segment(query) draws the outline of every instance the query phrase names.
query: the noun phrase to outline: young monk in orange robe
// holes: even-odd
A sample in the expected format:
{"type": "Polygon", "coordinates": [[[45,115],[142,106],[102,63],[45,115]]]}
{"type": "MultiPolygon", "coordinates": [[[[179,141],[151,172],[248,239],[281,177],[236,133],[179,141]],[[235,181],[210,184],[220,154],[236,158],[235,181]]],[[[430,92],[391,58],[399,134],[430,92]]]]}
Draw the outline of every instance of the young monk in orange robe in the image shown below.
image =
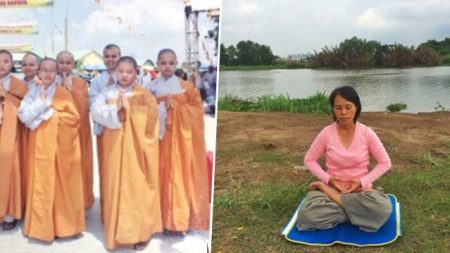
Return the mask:
{"type": "MultiPolygon", "coordinates": [[[[21,63],[22,68],[22,72],[24,75],[23,80],[27,85],[29,90],[33,86],[38,82],[40,82],[37,76],[37,71],[39,60],[37,55],[31,52],[24,54],[21,63]]],[[[22,199],[23,207],[25,207],[26,201],[26,197],[28,181],[29,177],[28,178],[28,173],[26,170],[27,151],[26,141],[28,138],[28,128],[21,124],[22,131],[23,133],[20,137],[22,145],[21,155],[22,171],[21,179],[22,183],[22,199]]]]}
{"type": "Polygon", "coordinates": [[[149,91],[143,88],[136,82],[137,70],[137,64],[133,58],[125,56],[120,59],[116,71],[118,82],[112,85],[106,86],[101,92],[97,94],[91,108],[92,119],[104,127],[102,142],[102,171],[103,201],[104,231],[107,250],[119,247],[133,245],[135,249],[144,249],[152,234],[162,231],[159,189],[158,164],[158,135],[159,131],[158,116],[156,101],[149,91]]]}
{"type": "Polygon", "coordinates": [[[23,157],[21,157],[22,145],[21,138],[23,127],[18,119],[17,114],[21,99],[24,97],[28,89],[26,83],[11,75],[11,70],[13,66],[13,59],[11,53],[5,50],[0,50],[0,176],[0,223],[2,223],[3,230],[9,230],[14,228],[17,220],[21,219],[23,210],[22,185],[21,180],[23,167],[20,161],[23,157]]]}
{"type": "Polygon", "coordinates": [[[208,230],[210,220],[210,198],[207,171],[207,165],[204,132],[204,113],[202,101],[200,94],[194,85],[178,78],[174,74],[177,63],[175,52],[170,49],[164,49],[158,55],[158,66],[160,70],[161,77],[150,84],[149,88],[156,97],[159,103],[160,121],[160,178],[162,215],[164,228],[168,234],[185,235],[189,228],[197,230],[208,230]]]}
{"type": "Polygon", "coordinates": [[[45,241],[51,241],[58,237],[64,237],[76,235],[82,232],[85,227],[83,191],[81,167],[79,132],[79,117],[70,91],[56,84],[56,61],[46,57],[39,65],[38,76],[42,84],[33,86],[22,101],[18,113],[20,120],[29,128],[27,169],[29,174],[29,184],[27,188],[27,199],[24,225],[23,230],[26,236],[45,241]]]}
{"type": "MultiPolygon", "coordinates": [[[[106,87],[114,84],[117,80],[115,72],[119,58],[120,59],[121,54],[121,50],[117,45],[113,44],[107,44],[103,50],[103,60],[106,70],[92,79],[90,83],[89,92],[89,102],[91,107],[96,95],[99,93],[106,87]]],[[[96,135],[96,141],[98,164],[100,180],[100,196],[101,218],[102,224],[104,221],[103,211],[104,209],[103,201],[104,199],[103,195],[104,191],[102,183],[106,181],[101,178],[104,174],[101,170],[103,168],[102,163],[102,144],[103,127],[94,121],[93,128],[93,134],[96,135]]]]}
{"type": "Polygon", "coordinates": [[[71,74],[74,64],[74,58],[71,52],[66,51],[58,52],[57,59],[57,67],[58,71],[57,82],[71,92],[79,115],[80,115],[80,126],[79,130],[80,134],[81,153],[81,157],[83,177],[83,187],[85,207],[87,209],[91,208],[94,202],[93,183],[93,153],[91,129],[90,123],[89,112],[88,88],[84,80],[71,74]]]}

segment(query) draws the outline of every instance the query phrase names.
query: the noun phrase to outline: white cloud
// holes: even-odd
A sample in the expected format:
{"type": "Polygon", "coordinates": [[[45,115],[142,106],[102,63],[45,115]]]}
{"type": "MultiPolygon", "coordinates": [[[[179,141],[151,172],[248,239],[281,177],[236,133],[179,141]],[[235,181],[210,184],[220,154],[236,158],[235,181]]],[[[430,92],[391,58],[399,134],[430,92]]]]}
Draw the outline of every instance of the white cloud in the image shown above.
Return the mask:
{"type": "Polygon", "coordinates": [[[258,2],[252,1],[240,1],[237,3],[236,10],[237,14],[240,15],[246,15],[253,14],[259,10],[258,2]]]}
{"type": "Polygon", "coordinates": [[[301,0],[256,1],[227,0],[223,1],[221,42],[227,46],[233,45],[242,40],[250,40],[270,46],[275,54],[282,56],[297,53],[306,53],[321,49],[325,46],[335,46],[345,39],[355,36],[384,43],[401,43],[407,45],[416,45],[429,39],[441,40],[450,35],[450,1],[446,0],[380,0],[372,1],[350,0],[323,0],[319,1],[301,0]]]}
{"type": "Polygon", "coordinates": [[[374,29],[393,29],[396,27],[396,23],[394,21],[390,21],[388,20],[379,13],[373,8],[369,8],[366,12],[359,17],[357,21],[357,25],[363,28],[374,29]]]}

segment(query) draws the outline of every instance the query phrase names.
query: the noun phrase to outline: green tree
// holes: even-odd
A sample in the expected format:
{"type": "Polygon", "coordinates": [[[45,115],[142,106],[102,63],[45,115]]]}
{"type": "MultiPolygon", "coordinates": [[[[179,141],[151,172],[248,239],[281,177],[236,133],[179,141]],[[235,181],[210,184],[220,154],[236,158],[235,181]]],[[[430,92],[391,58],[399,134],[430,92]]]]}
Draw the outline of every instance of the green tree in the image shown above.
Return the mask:
{"type": "Polygon", "coordinates": [[[416,63],[420,65],[431,66],[435,66],[439,64],[440,60],[440,56],[435,50],[430,47],[426,47],[424,46],[418,48],[415,53],[416,63]]]}
{"type": "Polygon", "coordinates": [[[220,46],[220,65],[229,65],[229,60],[230,62],[229,56],[227,50],[228,49],[224,46],[225,45],[221,43],[220,46]]]}
{"type": "Polygon", "coordinates": [[[238,65],[238,62],[237,49],[232,45],[226,48],[226,49],[228,60],[228,65],[232,65],[233,66],[238,65]]]}
{"type": "MultiPolygon", "coordinates": [[[[241,41],[236,44],[236,59],[238,65],[270,65],[274,62],[275,58],[270,47],[265,45],[261,45],[252,41],[249,40],[245,41],[241,41]]],[[[231,53],[228,51],[229,55],[231,53]]]]}
{"type": "Polygon", "coordinates": [[[376,41],[368,41],[355,37],[350,38],[340,43],[338,47],[324,47],[321,52],[317,53],[317,51],[311,58],[311,63],[312,67],[324,68],[355,68],[375,66],[376,62],[376,54],[377,50],[381,47],[380,43],[376,41]]]}
{"type": "Polygon", "coordinates": [[[413,50],[400,44],[396,44],[389,46],[389,50],[387,54],[385,55],[384,56],[382,61],[384,67],[403,67],[412,66],[414,63],[414,57],[413,50]]]}

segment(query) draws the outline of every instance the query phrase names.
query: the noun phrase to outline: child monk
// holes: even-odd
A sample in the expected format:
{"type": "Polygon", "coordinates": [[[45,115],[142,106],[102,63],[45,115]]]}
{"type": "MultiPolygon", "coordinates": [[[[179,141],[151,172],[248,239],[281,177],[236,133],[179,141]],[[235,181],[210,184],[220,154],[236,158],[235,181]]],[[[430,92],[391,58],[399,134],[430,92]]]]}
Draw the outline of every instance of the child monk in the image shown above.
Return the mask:
{"type": "Polygon", "coordinates": [[[58,237],[65,237],[77,235],[85,229],[83,190],[81,168],[79,131],[79,116],[70,91],[56,84],[56,71],[57,65],[55,59],[45,58],[39,63],[38,76],[42,84],[33,86],[22,101],[18,113],[19,118],[30,130],[28,138],[28,151],[27,167],[29,178],[24,226],[23,231],[26,236],[45,241],[51,241],[58,237]]]}
{"type": "Polygon", "coordinates": [[[16,221],[21,219],[23,210],[21,180],[22,175],[21,152],[23,147],[21,142],[22,128],[20,121],[18,120],[17,113],[21,100],[25,95],[28,89],[25,83],[12,75],[11,71],[13,66],[13,58],[10,52],[6,50],[0,50],[0,176],[0,220],[3,230],[12,230],[16,225],[16,221]]]}
{"type": "MultiPolygon", "coordinates": [[[[21,61],[22,68],[22,72],[24,75],[23,80],[27,85],[29,89],[37,83],[40,82],[37,76],[37,72],[39,60],[37,55],[31,52],[24,55],[21,61]]],[[[22,172],[21,178],[22,184],[22,197],[23,207],[25,207],[26,199],[26,194],[27,190],[26,188],[28,184],[28,173],[26,169],[27,152],[26,141],[28,138],[28,129],[22,123],[22,129],[21,127],[23,133],[20,139],[22,146],[21,154],[22,172]]]]}
{"type": "Polygon", "coordinates": [[[170,49],[164,49],[159,52],[157,64],[160,70],[161,77],[152,82],[149,87],[159,102],[160,122],[160,171],[161,201],[163,225],[166,233],[176,235],[186,235],[189,228],[197,230],[207,230],[209,226],[210,204],[207,170],[207,165],[204,132],[204,114],[201,96],[195,86],[179,78],[174,74],[177,64],[176,53],[170,49]]]}
{"type": "Polygon", "coordinates": [[[94,202],[93,183],[93,161],[92,140],[89,113],[88,88],[84,80],[71,74],[72,70],[74,67],[74,58],[71,52],[66,51],[58,52],[57,59],[57,65],[58,73],[57,82],[71,92],[80,118],[79,132],[80,132],[81,157],[83,177],[83,188],[85,208],[87,209],[91,208],[94,202]]]}
{"type": "MultiPolygon", "coordinates": [[[[119,60],[121,55],[121,50],[117,45],[113,44],[109,44],[103,48],[103,62],[107,69],[97,76],[91,80],[91,84],[89,88],[89,103],[91,108],[96,95],[102,91],[102,89],[115,83],[117,79],[115,72],[119,60]]],[[[101,161],[102,153],[101,144],[103,131],[103,127],[101,125],[94,121],[93,132],[96,137],[97,155],[99,166],[99,174],[101,178],[105,174],[101,172],[102,164],[102,159],[101,161]]],[[[104,188],[102,183],[105,180],[100,180],[100,201],[101,211],[103,211],[103,196],[104,188]]],[[[101,212],[101,219],[103,223],[103,212],[101,212]]]]}
{"type": "Polygon", "coordinates": [[[101,177],[103,188],[103,203],[104,229],[106,248],[110,250],[125,246],[133,246],[137,251],[145,248],[152,234],[162,231],[159,189],[158,164],[158,135],[159,131],[158,116],[156,101],[149,91],[143,88],[136,81],[138,71],[136,62],[132,57],[124,56],[119,60],[116,72],[118,82],[105,88],[96,96],[91,108],[92,119],[104,127],[102,141],[102,160],[101,177]]]}
{"type": "Polygon", "coordinates": [[[21,62],[22,68],[22,73],[24,74],[24,78],[23,79],[29,87],[36,84],[37,75],[38,61],[39,61],[37,55],[33,53],[26,53],[23,57],[21,62]]]}

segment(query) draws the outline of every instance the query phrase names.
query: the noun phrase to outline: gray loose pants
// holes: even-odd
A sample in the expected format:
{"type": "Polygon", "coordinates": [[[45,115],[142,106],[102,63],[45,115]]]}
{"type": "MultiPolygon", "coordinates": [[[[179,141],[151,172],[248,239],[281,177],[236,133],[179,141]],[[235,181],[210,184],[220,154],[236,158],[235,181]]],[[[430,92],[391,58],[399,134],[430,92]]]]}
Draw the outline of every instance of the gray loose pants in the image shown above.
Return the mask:
{"type": "Polygon", "coordinates": [[[344,207],[341,207],[333,201],[324,193],[320,191],[314,190],[308,193],[301,207],[298,217],[297,228],[300,230],[314,230],[331,228],[341,223],[348,221],[362,230],[368,232],[376,232],[387,220],[391,212],[392,208],[389,198],[386,194],[375,190],[366,192],[356,193],[341,194],[341,201],[344,207]]]}

